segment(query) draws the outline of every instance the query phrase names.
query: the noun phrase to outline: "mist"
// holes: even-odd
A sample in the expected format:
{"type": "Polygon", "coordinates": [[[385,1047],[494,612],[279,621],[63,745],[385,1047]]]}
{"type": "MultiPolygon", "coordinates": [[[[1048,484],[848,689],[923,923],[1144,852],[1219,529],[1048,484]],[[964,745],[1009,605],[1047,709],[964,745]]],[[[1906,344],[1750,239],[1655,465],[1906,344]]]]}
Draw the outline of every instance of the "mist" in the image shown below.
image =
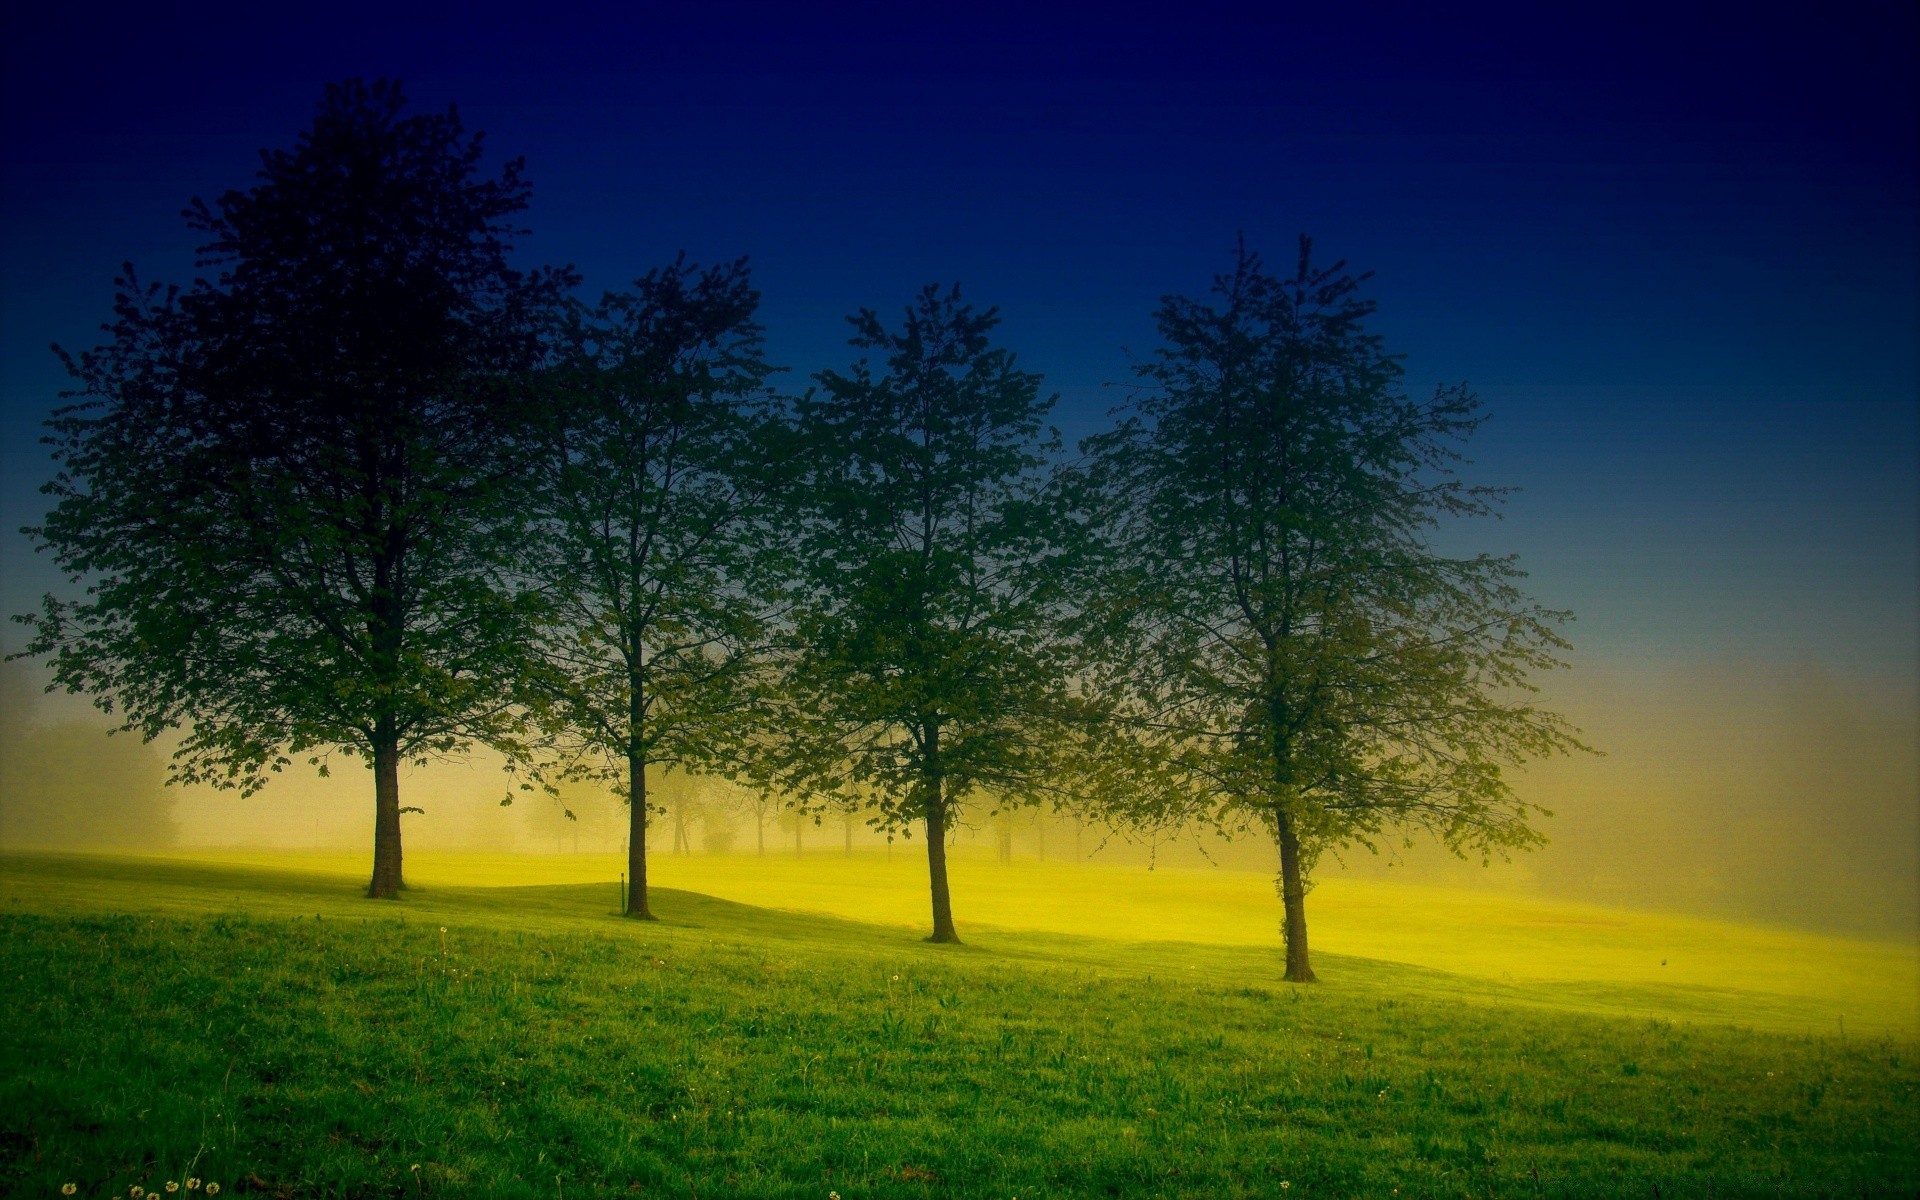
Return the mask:
{"type": "Polygon", "coordinates": [[[81,848],[153,850],[174,846],[179,832],[173,813],[180,796],[165,786],[166,764],[162,753],[131,735],[108,736],[108,725],[100,715],[77,705],[49,705],[38,695],[37,672],[21,663],[0,662],[0,848],[81,848]]]}
{"type": "Polygon", "coordinates": [[[1515,780],[1520,795],[1554,814],[1535,823],[1551,840],[1543,849],[1483,868],[1477,858],[1464,863],[1434,846],[1418,844],[1376,857],[1362,852],[1322,866],[1322,872],[1521,889],[1566,899],[1687,912],[1905,939],[1920,936],[1920,705],[1913,694],[1844,678],[1815,665],[1783,666],[1720,658],[1679,663],[1627,673],[1585,665],[1570,679],[1554,679],[1548,695],[1604,754],[1534,764],[1515,780]]]}
{"type": "MultiPolygon", "coordinates": [[[[1920,705],[1913,694],[1845,678],[1815,665],[1781,666],[1718,658],[1625,671],[1595,663],[1554,679],[1546,700],[1568,714],[1603,755],[1537,763],[1514,780],[1521,797],[1552,811],[1535,824],[1550,839],[1546,847],[1483,866],[1422,839],[1323,855],[1316,874],[1519,891],[1556,899],[1681,912],[1909,940],[1920,936],[1920,705]]],[[[365,850],[370,840],[372,788],[361,763],[336,757],[329,778],[293,769],[250,798],[207,787],[163,788],[164,752],[129,735],[106,736],[107,719],[68,698],[39,698],[29,670],[9,663],[0,677],[0,845],[6,848],[365,850]]],[[[402,792],[408,851],[615,855],[626,845],[625,803],[605,788],[569,783],[557,796],[516,790],[490,753],[405,770],[402,792]]],[[[918,839],[889,842],[858,818],[802,819],[731,783],[663,771],[651,778],[650,792],[668,811],[656,821],[651,843],[660,855],[924,853],[918,839]]],[[[1254,835],[1230,839],[1190,829],[1148,838],[1029,808],[995,816],[976,805],[956,837],[973,854],[1138,867],[1203,867],[1271,873],[1276,858],[1271,845],[1254,835]]]]}

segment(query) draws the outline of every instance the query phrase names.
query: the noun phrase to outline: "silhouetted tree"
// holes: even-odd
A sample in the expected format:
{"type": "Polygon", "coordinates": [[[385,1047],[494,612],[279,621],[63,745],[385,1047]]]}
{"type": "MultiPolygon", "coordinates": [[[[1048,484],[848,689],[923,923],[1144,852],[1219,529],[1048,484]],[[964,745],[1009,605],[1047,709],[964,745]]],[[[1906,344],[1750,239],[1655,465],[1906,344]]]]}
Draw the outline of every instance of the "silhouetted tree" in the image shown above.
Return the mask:
{"type": "MultiPolygon", "coordinates": [[[[630,803],[628,916],[650,920],[646,868],[649,766],[689,772],[725,770],[746,752],[762,634],[782,458],[781,430],[753,317],[758,301],[744,260],[701,271],[681,260],[638,279],[631,293],[613,294],[571,323],[551,382],[554,397],[537,569],[554,604],[554,618],[537,644],[545,665],[543,705],[580,771],[609,781],[630,803]]],[[[690,847],[683,819],[676,822],[676,850],[690,847]]]]}
{"type": "Polygon", "coordinates": [[[140,286],[126,267],[107,344],[68,360],[80,399],[49,422],[59,474],[45,489],[57,502],[33,536],[86,595],[78,600],[45,599],[27,652],[51,656],[57,682],[115,711],[147,739],[184,726],[173,778],[253,790],[300,755],[322,765],[332,749],[370,761],[375,781],[375,849],[369,896],[391,898],[402,885],[398,770],[403,761],[459,752],[475,741],[511,747],[518,724],[507,703],[521,674],[527,606],[507,581],[520,517],[525,459],[516,403],[568,274],[517,272],[507,260],[530,191],[516,159],[492,179],[480,176],[481,137],[466,134],[456,113],[409,115],[395,83],[332,85],[293,150],[265,152],[255,185],[186,211],[218,276],[184,290],[140,286]]]}
{"type": "Polygon", "coordinates": [[[1424,827],[1459,851],[1531,846],[1541,840],[1501,772],[1504,764],[1581,747],[1570,728],[1530,702],[1529,672],[1558,666],[1561,619],[1522,596],[1513,558],[1448,556],[1429,540],[1440,519],[1491,514],[1501,493],[1463,485],[1454,475],[1458,445],[1478,426],[1477,401],[1462,387],[1443,387],[1423,403],[1400,393],[1401,365],[1364,326],[1374,307],[1342,265],[1314,266],[1304,237],[1295,274],[1276,279],[1243,247],[1209,303],[1171,296],[1156,314],[1163,345],[1139,371],[1145,385],[1135,417],[1089,444],[1109,507],[1104,518],[1117,554],[1113,578],[1093,594],[1106,607],[1107,691],[1130,736],[1111,758],[1108,799],[1114,813],[1155,829],[1191,817],[1267,830],[1279,848],[1288,980],[1312,980],[1303,897],[1315,857],[1326,848],[1372,841],[1388,828],[1424,827]]]}
{"type": "Polygon", "coordinates": [[[1049,443],[1039,376],[1015,369],[1013,355],[988,341],[998,318],[930,285],[911,305],[899,330],[889,330],[870,309],[852,318],[854,347],[883,357],[878,370],[864,358],[847,373],[825,371],[799,409],[812,472],[804,489],[806,596],[795,621],[799,650],[789,684],[802,751],[794,778],[801,791],[848,806],[869,806],[875,827],[890,831],[925,826],[935,942],[956,942],[946,868],[947,841],[960,805],[978,789],[1014,796],[1052,768],[1057,728],[1069,706],[1067,644],[1055,635],[1066,605],[1072,529],[1049,486],[1049,443]]]}

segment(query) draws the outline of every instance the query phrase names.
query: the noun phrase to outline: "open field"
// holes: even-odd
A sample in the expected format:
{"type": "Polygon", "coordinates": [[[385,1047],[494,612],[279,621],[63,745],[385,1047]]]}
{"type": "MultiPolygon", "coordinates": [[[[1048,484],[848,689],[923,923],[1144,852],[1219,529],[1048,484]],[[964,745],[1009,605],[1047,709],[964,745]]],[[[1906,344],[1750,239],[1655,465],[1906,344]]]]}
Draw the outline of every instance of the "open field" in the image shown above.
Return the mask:
{"type": "Polygon", "coordinates": [[[263,1194],[760,1197],[1348,1196],[1912,1195],[1920,1181],[1920,980],[1912,949],[1775,930],[1380,884],[1330,881],[1311,900],[1322,985],[1281,985],[1270,882],[1240,873],[1045,866],[962,856],[954,865],[963,947],[925,946],[919,848],[894,854],[658,858],[657,925],[617,920],[613,862],[603,858],[415,857],[404,902],[360,901],[361,859],[315,855],[133,859],[21,856],[0,860],[0,1191],[111,1196],[192,1176],[263,1194]]]}
{"type": "MultiPolygon", "coordinates": [[[[1708,1020],[1796,1033],[1852,1033],[1920,1040],[1920,948],[1770,927],[1519,898],[1495,893],[1333,878],[1317,886],[1308,904],[1313,945],[1320,952],[1432,968],[1422,987],[1433,998],[1467,998],[1644,1017],[1708,1020]]],[[[949,853],[961,936],[1010,932],[1070,935],[1075,960],[1150,967],[1183,943],[1261,951],[1231,967],[1261,976],[1277,969],[1279,907],[1270,878],[1251,872],[999,861],[983,848],[960,847],[949,853]]],[[[650,865],[656,886],[695,892],[760,908],[818,913],[925,934],[928,921],[924,848],[910,842],[887,854],[871,850],[791,854],[655,857],[650,865]]],[[[616,905],[622,860],[610,855],[441,855],[410,859],[409,878],[422,892],[409,900],[433,904],[440,889],[600,883],[609,909],[616,905]]],[[[364,854],[198,852],[185,861],[351,877],[365,874],[364,854]]],[[[256,912],[275,902],[266,895],[235,890],[231,905],[256,912]]],[[[523,919],[503,910],[503,924],[516,928],[523,919]]],[[[143,903],[127,890],[120,903],[143,903]]]]}

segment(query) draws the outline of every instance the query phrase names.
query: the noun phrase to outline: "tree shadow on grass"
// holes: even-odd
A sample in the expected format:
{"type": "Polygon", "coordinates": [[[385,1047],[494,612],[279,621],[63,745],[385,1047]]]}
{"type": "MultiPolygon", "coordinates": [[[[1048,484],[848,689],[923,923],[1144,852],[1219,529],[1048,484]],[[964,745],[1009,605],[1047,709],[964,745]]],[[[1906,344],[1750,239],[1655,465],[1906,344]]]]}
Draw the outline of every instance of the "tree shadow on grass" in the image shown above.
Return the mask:
{"type": "MultiPolygon", "coordinates": [[[[437,883],[411,888],[400,902],[366,900],[363,880],[343,873],[174,858],[89,854],[18,853],[0,855],[0,912],[76,918],[113,914],[188,918],[235,915],[467,927],[547,937],[613,937],[653,951],[687,948],[689,938],[743,951],[811,952],[957,963],[1011,970],[1056,969],[1154,980],[1170,986],[1286,996],[1301,1001],[1352,1001],[1386,997],[1489,1008],[1525,1007],[1608,1019],[1625,1017],[1814,1032],[1837,1028],[1830,1007],[1799,998],[1696,985],[1501,981],[1409,964],[1332,954],[1319,954],[1323,983],[1305,988],[1281,982],[1285,962],[1278,946],[1233,946],[965,927],[965,944],[929,946],[921,928],[867,922],[806,911],[757,906],[674,888],[650,889],[657,921],[631,921],[620,916],[618,881],[514,886],[455,886],[437,883]]],[[[1909,1027],[1881,1029],[1862,1020],[1859,1031],[1911,1038],[1909,1027]]]]}

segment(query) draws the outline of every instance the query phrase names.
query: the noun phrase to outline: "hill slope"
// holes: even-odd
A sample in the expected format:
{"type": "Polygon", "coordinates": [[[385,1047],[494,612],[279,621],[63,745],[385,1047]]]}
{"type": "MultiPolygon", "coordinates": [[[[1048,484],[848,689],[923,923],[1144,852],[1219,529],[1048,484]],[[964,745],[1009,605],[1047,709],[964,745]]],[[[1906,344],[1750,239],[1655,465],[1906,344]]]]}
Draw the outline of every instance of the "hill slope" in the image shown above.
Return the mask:
{"type": "MultiPolygon", "coordinates": [[[[411,864],[416,890],[401,904],[368,903],[322,859],[267,867],[162,860],[12,857],[1,862],[0,1188],[110,1196],[196,1175],[235,1189],[292,1195],[976,1196],[1653,1195],[1909,1195],[1920,1178],[1916,1051],[1910,1036],[1848,1034],[1755,1032],[1722,1021],[1790,1028],[1828,1003],[1811,983],[1788,993],[1577,974],[1586,925],[1538,926],[1544,972],[1507,982],[1482,952],[1479,975],[1322,951],[1324,985],[1285,987],[1273,947],[1234,943],[1232,928],[1202,926],[1213,942],[1102,939],[1059,928],[1082,919],[1165,936],[1115,907],[1090,909],[1108,883],[1094,873],[1049,917],[1009,877],[998,901],[974,874],[974,912],[1043,929],[972,928],[966,947],[929,948],[908,925],[773,909],[663,888],[652,927],[615,920],[611,883],[481,886],[590,864],[454,860],[411,864]]],[[[781,885],[773,860],[663,861],[661,875],[704,869],[715,893],[781,885]]],[[[1148,883],[1152,911],[1210,905],[1199,880],[1148,883]]],[[[1874,978],[1872,948],[1814,940],[1807,949],[1874,978]]],[[[793,908],[808,906],[802,860],[784,882],[793,908]]]]}

